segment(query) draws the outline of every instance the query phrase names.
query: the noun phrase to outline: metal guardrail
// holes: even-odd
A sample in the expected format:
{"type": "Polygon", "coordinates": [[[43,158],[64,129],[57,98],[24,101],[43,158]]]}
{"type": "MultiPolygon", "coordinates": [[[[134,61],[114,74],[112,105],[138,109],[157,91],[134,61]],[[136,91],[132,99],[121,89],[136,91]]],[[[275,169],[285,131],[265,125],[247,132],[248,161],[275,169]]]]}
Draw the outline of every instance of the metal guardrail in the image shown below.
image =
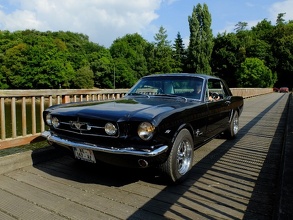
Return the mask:
{"type": "MultiPolygon", "coordinates": [[[[96,100],[101,101],[103,100],[118,99],[122,98],[129,89],[89,89],[85,90],[83,89],[79,90],[65,89],[52,90],[0,90],[0,123],[1,129],[0,149],[10,148],[27,144],[36,141],[40,138],[40,133],[45,130],[45,125],[42,119],[42,113],[46,107],[57,104],[72,102],[92,101],[96,100]],[[7,137],[7,123],[11,124],[11,135],[7,137]],[[31,132],[28,132],[28,121],[30,122],[31,132]],[[5,110],[7,105],[10,106],[8,114],[5,110]],[[17,117],[17,111],[21,111],[21,115],[17,117]],[[31,114],[26,113],[29,106],[31,114]],[[6,118],[10,118],[10,122],[7,122],[6,118]],[[22,123],[18,123],[20,119],[22,123]],[[21,127],[16,125],[21,124],[21,127]],[[18,107],[22,110],[17,109],[18,107]]],[[[246,97],[247,98],[273,92],[273,88],[231,88],[233,95],[246,97]]]]}

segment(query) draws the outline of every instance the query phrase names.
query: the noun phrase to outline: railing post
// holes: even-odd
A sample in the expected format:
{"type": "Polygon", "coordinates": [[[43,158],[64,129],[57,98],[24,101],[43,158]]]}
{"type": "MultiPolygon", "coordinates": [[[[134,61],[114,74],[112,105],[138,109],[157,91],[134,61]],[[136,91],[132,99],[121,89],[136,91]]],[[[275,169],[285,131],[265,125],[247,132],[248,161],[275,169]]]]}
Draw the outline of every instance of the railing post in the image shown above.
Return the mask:
{"type": "Polygon", "coordinates": [[[35,135],[36,133],[36,100],[35,96],[32,96],[31,99],[31,106],[32,122],[32,134],[35,135]]]}
{"type": "Polygon", "coordinates": [[[62,103],[64,104],[65,103],[69,103],[70,101],[70,96],[68,95],[62,95],[62,103]]]}
{"type": "Polygon", "coordinates": [[[26,97],[22,97],[22,136],[26,136],[27,134],[27,122],[26,118],[27,120],[26,113],[26,97]]]}
{"type": "Polygon", "coordinates": [[[5,99],[1,97],[1,138],[3,141],[6,137],[6,128],[5,124],[6,126],[5,121],[5,99]]]}
{"type": "Polygon", "coordinates": [[[16,138],[17,134],[16,123],[16,98],[14,97],[12,97],[11,102],[11,115],[12,131],[12,138],[16,138]]]}
{"type": "Polygon", "coordinates": [[[40,119],[41,131],[42,133],[45,129],[45,124],[43,120],[42,121],[43,117],[44,105],[45,105],[44,100],[44,96],[41,96],[40,99],[40,119]]]}

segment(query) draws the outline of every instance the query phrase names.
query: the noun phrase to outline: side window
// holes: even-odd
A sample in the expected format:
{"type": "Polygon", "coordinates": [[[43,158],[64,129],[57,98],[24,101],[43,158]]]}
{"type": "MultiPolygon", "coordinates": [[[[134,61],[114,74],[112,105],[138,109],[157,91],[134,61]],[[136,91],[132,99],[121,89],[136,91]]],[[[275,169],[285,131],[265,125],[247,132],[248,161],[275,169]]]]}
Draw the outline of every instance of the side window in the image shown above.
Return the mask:
{"type": "Polygon", "coordinates": [[[209,101],[216,101],[224,99],[228,96],[227,91],[225,91],[225,88],[223,84],[220,80],[216,79],[210,79],[208,82],[207,94],[206,94],[208,102],[209,101]]]}

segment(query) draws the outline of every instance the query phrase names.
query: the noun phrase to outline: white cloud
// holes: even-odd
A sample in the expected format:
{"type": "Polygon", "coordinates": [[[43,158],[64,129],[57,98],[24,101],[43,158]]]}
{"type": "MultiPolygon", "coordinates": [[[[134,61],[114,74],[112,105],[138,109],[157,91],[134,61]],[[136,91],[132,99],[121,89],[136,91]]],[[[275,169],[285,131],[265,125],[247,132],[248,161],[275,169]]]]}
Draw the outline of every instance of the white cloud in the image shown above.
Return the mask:
{"type": "Polygon", "coordinates": [[[177,1],[181,1],[179,0],[163,0],[163,2],[165,2],[169,5],[170,5],[177,1]]]}
{"type": "Polygon", "coordinates": [[[276,21],[278,14],[282,13],[286,13],[284,17],[284,18],[286,21],[291,20],[293,20],[293,0],[284,0],[286,1],[281,1],[273,4],[269,10],[270,14],[270,20],[274,22],[276,21]]]}
{"type": "Polygon", "coordinates": [[[5,4],[0,3],[0,29],[13,31],[17,30],[34,29],[41,31],[59,31],[59,30],[76,32],[85,34],[89,36],[90,40],[99,44],[108,47],[117,38],[130,33],[140,33],[146,30],[152,21],[158,18],[156,11],[160,6],[163,0],[129,0],[125,1],[119,0],[58,0],[12,0],[5,4]],[[16,6],[19,8],[12,10],[4,11],[12,6],[16,6]]]}

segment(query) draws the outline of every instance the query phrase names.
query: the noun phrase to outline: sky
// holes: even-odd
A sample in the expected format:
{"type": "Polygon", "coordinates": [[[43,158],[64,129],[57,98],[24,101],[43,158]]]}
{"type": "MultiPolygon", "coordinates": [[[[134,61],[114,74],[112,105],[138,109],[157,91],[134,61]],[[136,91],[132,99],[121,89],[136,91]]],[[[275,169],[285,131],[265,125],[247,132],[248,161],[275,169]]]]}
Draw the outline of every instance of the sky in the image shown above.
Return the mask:
{"type": "Polygon", "coordinates": [[[190,33],[189,28],[188,17],[192,15],[193,9],[198,4],[207,5],[212,18],[212,23],[211,28],[215,37],[218,33],[233,32],[236,24],[239,22],[247,22],[249,29],[264,19],[269,20],[274,26],[278,13],[286,13],[284,17],[285,21],[293,20],[293,0],[207,0],[203,1],[187,0],[0,0],[0,30],[7,30],[12,32],[20,30],[32,29],[40,31],[68,31],[84,34],[88,36],[90,41],[109,48],[115,39],[121,38],[127,34],[131,34],[138,33],[145,39],[150,42],[154,42],[154,37],[161,26],[167,31],[168,39],[173,43],[179,32],[184,41],[185,46],[188,46],[188,41],[190,33]]]}

